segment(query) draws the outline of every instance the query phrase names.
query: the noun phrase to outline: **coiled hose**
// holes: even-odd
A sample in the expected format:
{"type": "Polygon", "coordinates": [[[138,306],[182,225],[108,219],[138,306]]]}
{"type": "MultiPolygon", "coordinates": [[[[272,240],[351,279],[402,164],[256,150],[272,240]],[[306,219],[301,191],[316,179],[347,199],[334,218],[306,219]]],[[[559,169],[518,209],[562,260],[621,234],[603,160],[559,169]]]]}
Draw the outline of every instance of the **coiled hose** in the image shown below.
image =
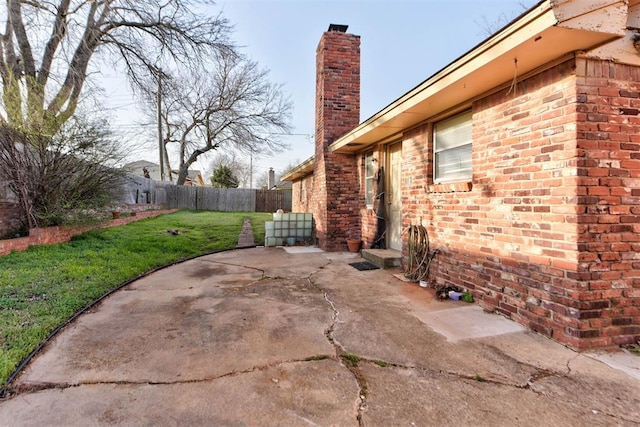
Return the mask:
{"type": "Polygon", "coordinates": [[[429,241],[428,234],[424,226],[420,225],[411,225],[408,229],[408,255],[404,270],[404,276],[410,280],[416,282],[427,279],[428,277],[430,264],[432,260],[439,251],[429,252],[429,241]]]}

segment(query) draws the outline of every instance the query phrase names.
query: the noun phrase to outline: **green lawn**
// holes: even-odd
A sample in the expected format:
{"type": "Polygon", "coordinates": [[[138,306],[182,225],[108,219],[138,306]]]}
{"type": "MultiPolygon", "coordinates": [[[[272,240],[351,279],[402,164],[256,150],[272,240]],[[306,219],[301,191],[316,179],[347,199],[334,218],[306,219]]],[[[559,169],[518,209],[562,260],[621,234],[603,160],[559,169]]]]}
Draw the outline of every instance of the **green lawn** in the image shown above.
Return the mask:
{"type": "Polygon", "coordinates": [[[245,217],[251,219],[256,244],[264,244],[264,224],[272,215],[263,213],[180,212],[134,222],[124,226],[93,230],[76,237],[66,244],[34,246],[23,252],[15,252],[0,258],[0,384],[2,388],[20,362],[44,340],[56,328],[85,306],[124,282],[157,267],[198,255],[235,247],[245,217]],[[166,230],[179,230],[176,236],[166,230]]]}

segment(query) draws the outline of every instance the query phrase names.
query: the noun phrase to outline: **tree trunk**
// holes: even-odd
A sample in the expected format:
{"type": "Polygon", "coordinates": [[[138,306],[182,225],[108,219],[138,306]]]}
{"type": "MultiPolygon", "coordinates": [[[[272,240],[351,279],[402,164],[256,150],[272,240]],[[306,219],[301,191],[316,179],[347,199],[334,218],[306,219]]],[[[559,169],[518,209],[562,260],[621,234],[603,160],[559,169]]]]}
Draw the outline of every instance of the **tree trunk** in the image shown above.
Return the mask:
{"type": "Polygon", "coordinates": [[[165,179],[169,181],[169,182],[173,182],[172,170],[167,150],[167,144],[165,141],[164,150],[163,149],[164,153],[163,159],[165,172],[165,179]]]}
{"type": "Polygon", "coordinates": [[[176,185],[184,185],[185,182],[188,175],[188,164],[184,164],[180,166],[177,180],[176,185]]]}

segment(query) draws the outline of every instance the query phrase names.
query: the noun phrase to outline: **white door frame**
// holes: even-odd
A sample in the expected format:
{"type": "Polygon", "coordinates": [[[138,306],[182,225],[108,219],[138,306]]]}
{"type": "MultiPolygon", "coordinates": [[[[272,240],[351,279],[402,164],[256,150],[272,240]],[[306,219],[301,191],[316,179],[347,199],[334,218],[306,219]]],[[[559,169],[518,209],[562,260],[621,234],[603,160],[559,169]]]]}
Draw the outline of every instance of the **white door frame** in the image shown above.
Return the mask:
{"type": "Polygon", "coordinates": [[[387,177],[386,181],[387,185],[386,193],[387,195],[388,235],[387,247],[390,249],[400,251],[402,250],[402,141],[388,145],[386,150],[387,164],[387,177]]]}

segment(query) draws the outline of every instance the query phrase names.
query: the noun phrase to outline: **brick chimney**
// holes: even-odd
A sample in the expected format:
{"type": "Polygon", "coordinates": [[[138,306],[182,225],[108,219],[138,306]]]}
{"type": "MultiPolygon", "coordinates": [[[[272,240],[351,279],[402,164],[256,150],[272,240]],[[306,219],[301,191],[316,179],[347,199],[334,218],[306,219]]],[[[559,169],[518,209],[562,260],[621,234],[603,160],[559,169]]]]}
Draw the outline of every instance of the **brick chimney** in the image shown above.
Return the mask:
{"type": "Polygon", "coordinates": [[[319,148],[324,151],[330,143],[359,124],[360,106],[360,36],[345,33],[348,26],[331,24],[320,40],[316,53],[316,143],[320,135],[323,147],[316,146],[316,155],[319,148]]]}
{"type": "Polygon", "coordinates": [[[318,243],[323,250],[346,250],[346,238],[360,238],[360,186],[358,180],[357,164],[355,155],[345,155],[328,152],[328,146],[338,138],[357,126],[360,120],[360,36],[346,33],[347,26],[331,24],[327,32],[323,33],[316,52],[316,105],[314,183],[317,205],[313,207],[318,243]]]}
{"type": "Polygon", "coordinates": [[[273,189],[275,185],[275,172],[273,168],[271,167],[268,172],[267,187],[269,190],[273,189]]]}

